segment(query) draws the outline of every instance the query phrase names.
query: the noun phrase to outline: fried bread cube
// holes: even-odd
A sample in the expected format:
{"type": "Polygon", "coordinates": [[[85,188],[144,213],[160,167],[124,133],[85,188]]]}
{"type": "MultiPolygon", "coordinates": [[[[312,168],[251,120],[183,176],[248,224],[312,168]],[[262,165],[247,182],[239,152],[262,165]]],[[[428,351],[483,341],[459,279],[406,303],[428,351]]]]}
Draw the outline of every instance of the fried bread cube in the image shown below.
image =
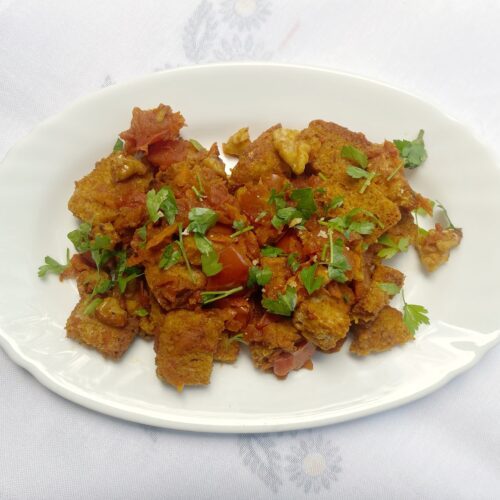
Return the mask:
{"type": "Polygon", "coordinates": [[[162,380],[180,390],[187,385],[207,385],[210,381],[215,352],[221,335],[224,329],[224,320],[216,311],[198,311],[176,310],[167,313],[155,339],[155,343],[157,374],[162,380]]]}
{"type": "Polygon", "coordinates": [[[119,359],[126,351],[134,339],[136,334],[137,325],[135,321],[129,321],[126,311],[112,304],[114,310],[111,310],[106,316],[106,309],[101,313],[100,320],[98,310],[93,314],[85,314],[85,310],[89,304],[90,300],[85,297],[80,300],[68,319],[66,325],[66,329],[68,337],[97,350],[106,357],[113,359],[119,359]]]}
{"type": "Polygon", "coordinates": [[[380,312],[376,318],[370,323],[357,325],[353,330],[353,339],[349,351],[360,356],[365,356],[371,353],[386,351],[397,345],[401,345],[415,339],[403,321],[403,316],[401,312],[389,306],[385,306],[380,312]]]}
{"type": "Polygon", "coordinates": [[[378,286],[382,283],[388,283],[393,284],[400,288],[404,285],[404,274],[393,268],[381,264],[376,266],[371,278],[370,284],[366,292],[354,306],[352,310],[352,315],[355,321],[372,321],[382,308],[388,304],[392,296],[378,286]]]}

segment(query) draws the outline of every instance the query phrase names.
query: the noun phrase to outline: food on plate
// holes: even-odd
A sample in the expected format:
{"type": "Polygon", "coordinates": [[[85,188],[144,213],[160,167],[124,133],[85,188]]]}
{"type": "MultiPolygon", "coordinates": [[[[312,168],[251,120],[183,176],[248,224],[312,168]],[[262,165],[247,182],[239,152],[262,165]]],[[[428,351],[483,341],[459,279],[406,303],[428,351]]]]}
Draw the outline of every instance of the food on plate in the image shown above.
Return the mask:
{"type": "Polygon", "coordinates": [[[451,250],[459,244],[463,233],[452,224],[445,209],[411,189],[404,170],[418,167],[427,158],[422,130],[414,141],[400,140],[371,143],[364,135],[326,121],[314,120],[303,130],[291,130],[276,124],[251,141],[248,128],[240,128],[223,145],[224,153],[238,158],[235,167],[228,174],[216,143],[206,149],[197,140],[181,138],[184,116],[162,104],[151,110],[133,109],[131,126],[121,134],[110,155],[100,160],[89,174],[77,181],[67,207],[82,222],[67,235],[77,252],[64,265],[47,256],[38,276],[53,272],[63,279],[74,278],[81,298],[66,323],[67,336],[113,359],[120,359],[137,336],[154,340],[158,378],[182,391],[183,386],[209,384],[214,362],[233,363],[246,348],[256,368],[285,378],[292,370],[311,369],[315,352],[336,353],[350,335],[350,352],[361,357],[412,341],[419,326],[429,322],[426,308],[406,302],[403,291],[405,276],[387,262],[414,245],[426,270],[432,272],[447,261],[451,250]],[[419,217],[431,217],[436,206],[445,218],[428,231],[419,225],[419,217]],[[396,295],[402,297],[402,312],[388,305],[396,295]]]}

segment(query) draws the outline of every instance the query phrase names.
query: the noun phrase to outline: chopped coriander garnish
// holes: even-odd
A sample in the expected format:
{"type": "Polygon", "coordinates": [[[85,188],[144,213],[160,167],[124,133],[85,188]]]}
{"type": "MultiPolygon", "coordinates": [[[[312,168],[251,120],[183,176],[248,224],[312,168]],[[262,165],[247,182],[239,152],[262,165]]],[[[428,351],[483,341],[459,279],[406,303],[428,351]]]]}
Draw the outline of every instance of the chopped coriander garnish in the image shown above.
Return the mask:
{"type": "Polygon", "coordinates": [[[91,300],[85,308],[83,312],[83,314],[88,316],[93,315],[98,306],[103,302],[103,298],[93,298],[95,299],[91,300]]]}
{"type": "Polygon", "coordinates": [[[123,151],[124,146],[124,142],[119,138],[118,138],[115,143],[113,148],[113,152],[118,152],[123,151]]]}
{"type": "Polygon", "coordinates": [[[274,188],[271,191],[270,198],[269,196],[268,202],[270,205],[274,204],[277,210],[281,209],[286,207],[286,202],[284,198],[284,193],[283,191],[278,193],[274,188]]]}
{"type": "Polygon", "coordinates": [[[189,139],[189,142],[194,146],[197,151],[205,151],[206,149],[195,139],[189,139]]]}
{"type": "Polygon", "coordinates": [[[343,216],[338,216],[325,222],[320,222],[320,224],[326,225],[330,228],[342,234],[347,238],[349,238],[352,232],[357,232],[364,235],[371,234],[375,226],[374,222],[366,221],[357,221],[353,220],[354,216],[360,213],[367,215],[372,218],[375,223],[381,227],[383,227],[382,222],[371,212],[360,208],[356,208],[351,210],[343,216]]]}
{"type": "Polygon", "coordinates": [[[421,165],[427,158],[427,154],[423,138],[424,134],[424,130],[420,130],[416,139],[412,141],[404,140],[395,140],[393,141],[399,152],[400,156],[404,163],[405,168],[413,169],[421,165]]]}
{"type": "Polygon", "coordinates": [[[114,286],[114,282],[112,280],[108,279],[100,279],[96,284],[94,287],[92,292],[90,296],[92,298],[96,296],[97,295],[106,293],[109,290],[114,286]]]}
{"type": "Polygon", "coordinates": [[[443,214],[448,223],[449,227],[449,228],[453,229],[457,229],[456,228],[451,221],[449,217],[448,213],[446,209],[440,202],[436,200],[436,204],[443,212],[443,214]]]}
{"type": "Polygon", "coordinates": [[[395,168],[387,178],[387,181],[390,181],[404,165],[404,162],[402,162],[399,166],[395,168]]]}
{"type": "Polygon", "coordinates": [[[343,252],[344,242],[339,238],[333,241],[333,236],[332,229],[328,228],[328,233],[330,252],[330,260],[328,266],[328,274],[330,279],[344,284],[347,280],[345,272],[351,269],[351,267],[346,257],[343,252]]]}
{"type": "Polygon", "coordinates": [[[297,303],[297,292],[295,288],[287,286],[285,294],[279,294],[277,299],[263,298],[262,301],[262,305],[265,309],[271,313],[284,316],[291,316],[291,315],[295,308],[297,303]]]}
{"type": "Polygon", "coordinates": [[[207,197],[206,196],[205,191],[199,173],[197,173],[196,176],[198,184],[198,187],[192,186],[192,189],[199,201],[207,197]]]}
{"type": "Polygon", "coordinates": [[[213,246],[211,242],[204,236],[198,233],[194,233],[195,244],[202,255],[201,256],[202,269],[203,273],[207,276],[212,276],[219,273],[222,269],[222,265],[218,259],[218,255],[213,246]]]}
{"type": "Polygon", "coordinates": [[[260,286],[264,286],[271,280],[272,276],[272,270],[268,267],[260,268],[256,266],[250,267],[247,284],[247,287],[251,288],[256,284],[260,286]]]}
{"type": "Polygon", "coordinates": [[[229,290],[223,291],[206,291],[201,293],[202,304],[207,304],[227,297],[242,290],[243,290],[243,286],[239,286],[229,290]]]}
{"type": "Polygon", "coordinates": [[[323,283],[323,278],[315,276],[316,271],[318,264],[316,263],[308,267],[303,268],[299,274],[301,280],[309,295],[313,293],[321,287],[323,283]]]}
{"type": "Polygon", "coordinates": [[[269,246],[264,246],[261,250],[261,255],[265,256],[266,257],[277,257],[283,254],[283,250],[277,247],[269,246]]]}
{"type": "Polygon", "coordinates": [[[177,242],[178,245],[187,268],[191,281],[194,282],[194,278],[191,266],[184,247],[182,232],[183,232],[183,227],[181,222],[178,226],[178,238],[179,238],[177,242]]]}
{"type": "Polygon", "coordinates": [[[56,260],[49,256],[46,256],[44,260],[45,264],[38,268],[38,277],[44,277],[48,273],[52,273],[60,275],[63,272],[69,267],[69,249],[67,249],[66,256],[66,264],[59,264],[56,260]]]}
{"type": "Polygon", "coordinates": [[[115,279],[121,294],[125,293],[128,283],[133,280],[142,275],[141,269],[137,267],[127,267],[126,262],[127,256],[125,250],[121,250],[117,252],[116,251],[115,256],[117,260],[117,266],[115,272],[115,279]]]}
{"type": "Polygon", "coordinates": [[[141,241],[139,245],[140,248],[144,248],[146,244],[147,238],[147,229],[146,225],[144,225],[139,228],[138,228],[136,232],[139,237],[141,241]]]}
{"type": "Polygon", "coordinates": [[[344,198],[341,196],[335,196],[330,202],[327,207],[327,210],[334,209],[342,207],[342,206],[344,202],[344,198]]]}
{"type": "Polygon", "coordinates": [[[287,265],[288,265],[294,274],[297,271],[300,266],[299,256],[297,252],[292,252],[294,253],[289,254],[287,260],[287,265]]]}
{"type": "Polygon", "coordinates": [[[261,211],[257,216],[255,219],[255,222],[257,222],[264,218],[267,214],[267,211],[261,211]]]}
{"type": "Polygon", "coordinates": [[[78,228],[72,231],[67,235],[68,239],[72,242],[76,250],[81,253],[88,251],[90,248],[89,236],[91,231],[91,224],[87,222],[82,222],[78,228]]]}
{"type": "Polygon", "coordinates": [[[379,243],[387,247],[382,249],[376,254],[380,257],[384,259],[389,259],[395,256],[399,252],[407,252],[410,242],[409,238],[404,237],[399,239],[396,243],[389,235],[385,234],[378,239],[378,243],[379,243]]]}
{"type": "Polygon", "coordinates": [[[246,232],[250,231],[255,228],[254,227],[250,225],[246,226],[244,221],[234,221],[232,226],[236,231],[230,235],[231,238],[235,238],[240,235],[246,232]]]}
{"type": "Polygon", "coordinates": [[[195,207],[190,210],[188,216],[191,223],[187,226],[187,230],[193,232],[203,235],[217,222],[218,216],[216,212],[209,208],[195,207]]]}
{"type": "Polygon", "coordinates": [[[146,204],[149,215],[152,222],[157,222],[163,214],[167,220],[168,224],[173,224],[175,220],[178,210],[174,194],[170,187],[164,186],[157,192],[153,189],[148,192],[146,198],[146,204]]]}
{"type": "Polygon", "coordinates": [[[368,235],[372,233],[374,229],[375,226],[373,222],[367,221],[353,221],[349,226],[349,230],[352,232],[356,232],[359,234],[364,235],[368,235]]]}
{"type": "Polygon", "coordinates": [[[94,241],[90,242],[90,249],[91,255],[96,265],[98,270],[113,256],[113,254],[110,248],[111,246],[111,241],[110,236],[97,234],[94,241]]]}
{"type": "Polygon", "coordinates": [[[425,307],[421,305],[411,304],[407,304],[404,296],[404,292],[402,289],[402,297],[404,305],[403,310],[403,320],[410,332],[414,335],[417,330],[421,324],[429,324],[430,322],[428,315],[428,311],[425,307]]]}
{"type": "Polygon", "coordinates": [[[329,246],[328,244],[324,244],[322,249],[321,256],[321,261],[325,261],[326,259],[326,257],[329,246]]]}
{"type": "Polygon", "coordinates": [[[207,254],[202,254],[201,256],[202,272],[207,276],[213,276],[217,274],[222,270],[223,266],[219,261],[217,251],[213,250],[207,254]]]}
{"type": "Polygon", "coordinates": [[[326,181],[329,179],[327,177],[323,172],[319,172],[318,176],[319,176],[321,180],[326,181]]]}
{"type": "Polygon", "coordinates": [[[144,308],[139,308],[134,311],[134,314],[139,317],[145,317],[149,315],[149,312],[144,308]]]}
{"type": "Polygon", "coordinates": [[[368,164],[368,159],[365,153],[358,149],[353,146],[343,146],[341,150],[341,157],[345,159],[351,160],[360,166],[365,170],[368,164]]]}
{"type": "Polygon", "coordinates": [[[373,179],[377,174],[374,172],[369,172],[361,168],[353,166],[348,166],[346,170],[347,174],[351,177],[356,179],[365,178],[365,180],[361,187],[359,191],[360,194],[363,194],[373,179]]]}
{"type": "Polygon", "coordinates": [[[286,224],[288,224],[296,219],[302,221],[302,213],[294,207],[289,206],[284,208],[279,209],[273,217],[271,223],[276,229],[280,229],[286,224]]]}
{"type": "Polygon", "coordinates": [[[389,282],[380,282],[376,284],[381,290],[390,295],[396,295],[402,290],[396,284],[389,282]]]}
{"type": "Polygon", "coordinates": [[[300,212],[304,219],[308,219],[316,212],[317,208],[316,204],[314,200],[314,194],[312,188],[303,188],[301,189],[296,189],[291,193],[290,198],[297,203],[296,209],[300,212]]]}
{"type": "Polygon", "coordinates": [[[164,250],[159,262],[159,268],[166,270],[179,262],[182,257],[181,253],[178,246],[176,242],[167,245],[164,250]]]}

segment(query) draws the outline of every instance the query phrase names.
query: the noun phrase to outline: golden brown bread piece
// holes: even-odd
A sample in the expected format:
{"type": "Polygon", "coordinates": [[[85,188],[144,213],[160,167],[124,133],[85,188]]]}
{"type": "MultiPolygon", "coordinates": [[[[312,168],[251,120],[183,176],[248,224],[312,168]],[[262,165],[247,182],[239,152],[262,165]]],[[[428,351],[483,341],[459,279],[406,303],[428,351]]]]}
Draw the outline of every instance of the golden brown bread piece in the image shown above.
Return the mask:
{"type": "Polygon", "coordinates": [[[226,363],[234,363],[237,359],[240,349],[240,342],[234,339],[234,335],[230,336],[227,332],[221,333],[221,335],[214,354],[214,361],[226,363]]]}
{"type": "Polygon", "coordinates": [[[372,321],[382,308],[388,304],[392,296],[380,288],[380,283],[390,283],[395,285],[400,289],[404,283],[404,276],[400,271],[380,264],[376,266],[371,278],[370,284],[366,292],[354,306],[352,310],[352,316],[355,322],[362,321],[372,321]]]}
{"type": "Polygon", "coordinates": [[[157,262],[145,262],[145,276],[149,287],[156,299],[165,310],[169,310],[181,307],[194,307],[199,301],[193,295],[194,292],[205,289],[207,278],[198,268],[192,268],[191,275],[185,265],[179,263],[167,269],[161,269],[158,264],[160,255],[157,262]]]}
{"type": "Polygon", "coordinates": [[[351,321],[349,314],[350,307],[342,297],[334,296],[323,289],[308,297],[299,304],[293,316],[293,322],[295,326],[305,338],[322,350],[327,351],[334,349],[338,342],[344,338],[348,333],[351,321]]]}
{"type": "Polygon", "coordinates": [[[134,339],[136,328],[136,323],[132,321],[128,321],[125,313],[125,322],[119,321],[119,324],[124,324],[123,328],[106,324],[98,319],[98,315],[85,315],[84,312],[90,301],[88,298],[82,298],[72,312],[66,323],[66,329],[68,337],[97,350],[106,357],[114,359],[119,359],[128,348],[134,339]]]}
{"type": "Polygon", "coordinates": [[[353,339],[349,351],[360,356],[365,356],[371,353],[386,351],[397,345],[400,345],[415,339],[403,321],[403,316],[401,312],[389,306],[385,306],[371,323],[356,325],[353,330],[353,339]]]}
{"type": "Polygon", "coordinates": [[[229,180],[229,186],[233,191],[238,187],[250,182],[256,182],[263,177],[272,174],[279,174],[290,178],[291,172],[290,167],[282,159],[275,148],[273,141],[273,132],[281,127],[281,125],[275,125],[261,134],[259,137],[246,146],[244,150],[240,154],[238,162],[231,172],[231,176],[229,180]]]}
{"type": "Polygon", "coordinates": [[[205,385],[209,383],[214,359],[214,353],[224,328],[224,321],[217,312],[207,311],[198,311],[177,310],[167,313],[155,339],[155,343],[157,374],[162,380],[180,390],[186,385],[205,385]]]}
{"type": "Polygon", "coordinates": [[[152,177],[150,167],[131,156],[120,153],[114,153],[98,162],[92,172],[75,183],[75,190],[68,203],[68,208],[79,219],[90,222],[95,226],[105,223],[111,223],[112,227],[106,226],[101,230],[104,234],[116,231],[120,234],[126,229],[140,226],[145,218],[145,194],[149,187],[152,177]],[[117,172],[128,168],[133,174],[120,180],[116,180],[117,172]]]}

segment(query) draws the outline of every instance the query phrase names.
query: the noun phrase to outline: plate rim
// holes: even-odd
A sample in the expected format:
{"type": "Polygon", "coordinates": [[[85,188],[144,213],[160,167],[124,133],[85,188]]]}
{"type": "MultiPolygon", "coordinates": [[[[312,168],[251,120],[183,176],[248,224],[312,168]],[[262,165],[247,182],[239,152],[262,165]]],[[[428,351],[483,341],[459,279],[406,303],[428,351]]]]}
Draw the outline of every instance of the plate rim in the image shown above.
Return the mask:
{"type": "MultiPolygon", "coordinates": [[[[308,428],[314,428],[360,418],[408,404],[438,390],[459,375],[475,366],[486,353],[500,342],[500,329],[489,334],[492,338],[473,350],[474,355],[469,362],[447,373],[437,382],[410,395],[369,408],[360,409],[341,415],[335,415],[333,410],[322,412],[319,416],[311,415],[304,419],[300,417],[291,418],[289,422],[274,422],[271,418],[272,414],[256,416],[257,423],[236,422],[231,424],[221,424],[214,421],[204,422],[202,417],[196,415],[192,417],[179,416],[173,419],[171,414],[161,418],[125,408],[121,408],[119,404],[107,404],[87,394],[80,393],[73,385],[71,389],[52,377],[46,368],[22,354],[5,330],[0,327],[0,345],[12,361],[26,370],[39,382],[58,396],[89,409],[115,418],[158,427],[188,431],[218,433],[259,433],[278,432],[308,428]]],[[[0,176],[3,166],[14,152],[22,148],[32,135],[62,120],[75,108],[98,96],[130,86],[140,85],[141,82],[167,74],[195,71],[217,70],[221,68],[239,68],[244,67],[290,69],[327,74],[351,78],[370,84],[386,88],[411,98],[447,119],[470,137],[484,152],[492,162],[499,166],[498,156],[491,146],[479,139],[474,129],[465,125],[443,110],[431,99],[421,96],[380,80],[357,74],[319,66],[296,64],[265,62],[230,62],[221,63],[183,66],[146,74],[84,94],[71,102],[67,107],[45,119],[33,127],[10,147],[0,162],[0,176]]]]}

